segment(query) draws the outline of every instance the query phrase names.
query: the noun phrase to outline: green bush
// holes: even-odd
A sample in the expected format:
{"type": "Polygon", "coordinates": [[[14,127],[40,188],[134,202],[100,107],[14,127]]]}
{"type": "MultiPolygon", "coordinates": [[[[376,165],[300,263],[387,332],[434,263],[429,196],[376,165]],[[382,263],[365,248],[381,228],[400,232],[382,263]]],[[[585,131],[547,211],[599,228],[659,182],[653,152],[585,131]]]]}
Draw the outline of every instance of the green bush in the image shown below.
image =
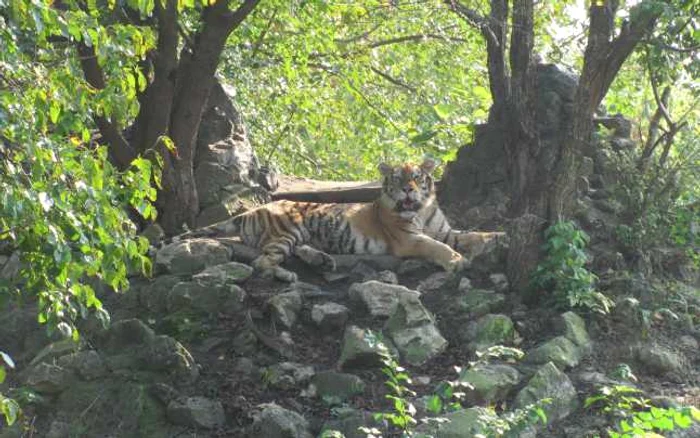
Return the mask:
{"type": "Polygon", "coordinates": [[[559,221],[548,228],[545,232],[546,241],[544,248],[546,255],[533,274],[531,286],[552,291],[552,295],[557,306],[574,308],[579,307],[602,313],[608,313],[613,301],[594,289],[598,277],[586,268],[588,260],[585,249],[589,241],[588,235],[571,221],[559,221]]]}

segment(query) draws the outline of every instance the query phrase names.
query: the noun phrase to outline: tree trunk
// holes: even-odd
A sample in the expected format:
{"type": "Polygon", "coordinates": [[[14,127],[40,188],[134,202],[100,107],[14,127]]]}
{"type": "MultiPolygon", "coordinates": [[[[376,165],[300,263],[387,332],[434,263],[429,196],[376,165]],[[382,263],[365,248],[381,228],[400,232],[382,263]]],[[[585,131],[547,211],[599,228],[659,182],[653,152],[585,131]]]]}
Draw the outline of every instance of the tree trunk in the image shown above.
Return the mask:
{"type": "MultiPolygon", "coordinates": [[[[581,77],[572,97],[573,113],[555,128],[561,133],[543,140],[541,131],[551,129],[547,117],[538,114],[538,110],[548,112],[547,103],[538,105],[536,101],[544,96],[538,93],[537,75],[531,57],[534,44],[534,0],[513,0],[511,35],[509,54],[510,76],[507,81],[507,70],[501,60],[505,59],[505,27],[508,20],[507,0],[491,0],[491,13],[488,19],[465,7],[455,0],[445,0],[454,11],[479,28],[487,43],[487,60],[493,103],[489,117],[490,131],[501,132],[503,143],[495,142],[489,146],[503,149],[503,153],[489,154],[505,161],[506,186],[510,196],[510,242],[507,271],[512,288],[521,292],[528,290],[529,277],[540,258],[544,227],[569,215],[575,200],[575,181],[581,152],[589,142],[593,128],[593,114],[605,95],[621,66],[644,35],[651,30],[661,12],[661,8],[641,8],[630,13],[631,18],[614,39],[614,16],[619,2],[613,1],[591,2],[589,35],[581,77]]],[[[452,170],[470,168],[458,163],[448,167],[445,177],[445,189],[451,201],[459,201],[457,194],[466,192],[462,186],[466,175],[452,175],[452,170]]],[[[504,165],[497,163],[490,165],[485,163],[481,166],[498,169],[504,165]]],[[[457,160],[470,160],[469,154],[460,154],[457,160]]]]}

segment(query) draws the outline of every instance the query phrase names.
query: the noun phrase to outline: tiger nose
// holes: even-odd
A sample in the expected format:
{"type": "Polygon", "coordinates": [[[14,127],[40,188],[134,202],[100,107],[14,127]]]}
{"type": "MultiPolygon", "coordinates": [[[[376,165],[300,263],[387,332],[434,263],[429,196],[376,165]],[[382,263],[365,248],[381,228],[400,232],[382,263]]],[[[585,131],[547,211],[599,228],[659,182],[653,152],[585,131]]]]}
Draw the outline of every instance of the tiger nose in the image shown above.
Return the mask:
{"type": "Polygon", "coordinates": [[[417,186],[413,183],[409,183],[403,187],[403,190],[408,193],[409,192],[416,190],[417,186]]]}

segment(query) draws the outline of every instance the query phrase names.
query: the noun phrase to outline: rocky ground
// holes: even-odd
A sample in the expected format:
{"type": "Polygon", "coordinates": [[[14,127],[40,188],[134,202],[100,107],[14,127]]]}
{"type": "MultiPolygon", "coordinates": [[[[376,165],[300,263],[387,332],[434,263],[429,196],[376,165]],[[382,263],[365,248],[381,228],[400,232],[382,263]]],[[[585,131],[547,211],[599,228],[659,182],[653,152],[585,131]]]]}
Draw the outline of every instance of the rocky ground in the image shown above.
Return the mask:
{"type": "MultiPolygon", "coordinates": [[[[700,337],[691,320],[676,321],[655,313],[647,324],[630,298],[636,289],[653,287],[640,278],[601,278],[601,282],[619,303],[612,316],[579,315],[540,305],[527,307],[511,292],[502,271],[502,247],[479,256],[469,270],[452,277],[420,261],[378,257],[363,260],[340,256],[338,273],[317,273],[296,262],[290,264],[303,281],[292,285],[253,277],[248,254],[225,242],[204,239],[177,243],[161,250],[156,259],[159,275],[152,280],[134,279],[132,289],[124,294],[103,293],[104,304],[112,313],[112,325],[105,331],[95,319],[84,324],[81,343],[58,341],[48,344],[43,329],[36,326],[31,307],[3,314],[0,323],[3,347],[17,359],[17,373],[11,374],[9,384],[22,389],[13,393],[25,406],[25,430],[5,429],[0,436],[93,437],[171,436],[252,437],[313,437],[328,429],[340,430],[348,437],[363,437],[356,427],[374,424],[371,413],[390,409],[376,348],[365,341],[368,329],[380,334],[412,376],[418,418],[426,416],[426,401],[441,382],[461,379],[474,385],[465,394],[462,410],[442,415],[452,421],[440,427],[437,437],[470,437],[479,432],[478,419],[486,405],[503,412],[523,407],[543,397],[554,401],[546,407],[548,426],[529,430],[520,436],[581,437],[601,435],[607,418],[583,405],[585,398],[603,386],[617,383],[613,373],[620,363],[629,364],[641,388],[660,405],[700,404],[700,337]],[[516,346],[527,353],[517,362],[496,359],[469,367],[476,353],[494,345],[516,346]]],[[[672,436],[700,436],[699,429],[672,436]]]]}

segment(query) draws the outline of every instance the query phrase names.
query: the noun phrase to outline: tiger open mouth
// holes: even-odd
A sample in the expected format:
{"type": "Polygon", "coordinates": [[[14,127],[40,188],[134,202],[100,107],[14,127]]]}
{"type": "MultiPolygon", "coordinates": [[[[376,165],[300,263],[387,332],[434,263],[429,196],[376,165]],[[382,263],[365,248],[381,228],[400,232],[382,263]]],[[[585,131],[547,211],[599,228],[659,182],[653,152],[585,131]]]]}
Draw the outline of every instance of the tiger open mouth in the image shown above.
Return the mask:
{"type": "Polygon", "coordinates": [[[396,210],[400,212],[407,211],[418,211],[421,205],[420,201],[408,199],[407,197],[406,199],[397,202],[396,210]]]}

